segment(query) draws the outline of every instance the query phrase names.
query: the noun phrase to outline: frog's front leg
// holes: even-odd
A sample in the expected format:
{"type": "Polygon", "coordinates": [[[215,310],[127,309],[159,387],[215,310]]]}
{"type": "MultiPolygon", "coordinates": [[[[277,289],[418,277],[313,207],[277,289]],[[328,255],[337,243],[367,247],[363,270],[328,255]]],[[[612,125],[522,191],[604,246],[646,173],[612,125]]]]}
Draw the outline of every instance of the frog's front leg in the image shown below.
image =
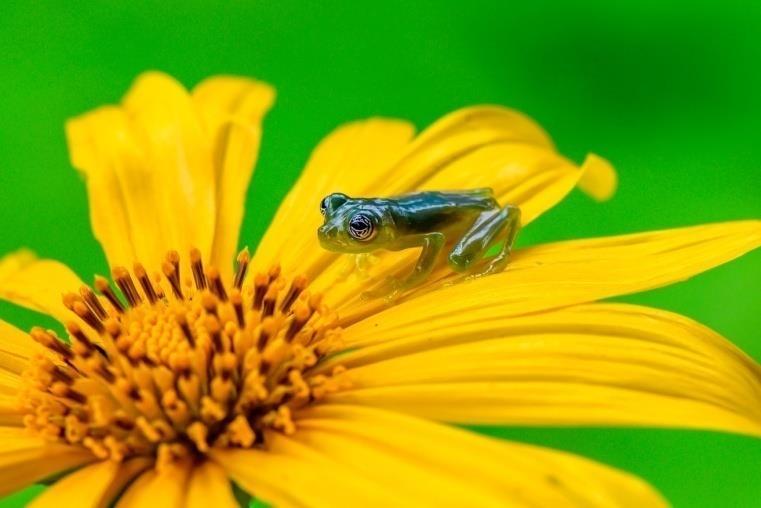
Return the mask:
{"type": "Polygon", "coordinates": [[[508,205],[503,208],[478,219],[474,225],[453,248],[449,256],[450,266],[457,271],[470,271],[469,277],[476,277],[502,271],[506,266],[516,236],[520,228],[520,208],[508,205]],[[482,263],[478,263],[484,256],[490,247],[498,244],[502,244],[498,254],[482,263]]]}
{"type": "Polygon", "coordinates": [[[421,253],[411,273],[404,280],[390,277],[378,288],[363,293],[363,298],[372,298],[385,297],[392,300],[402,292],[418,285],[425,281],[432,271],[445,242],[445,237],[443,233],[434,232],[425,234],[415,235],[405,238],[388,249],[393,251],[405,250],[409,248],[421,247],[421,253]]]}

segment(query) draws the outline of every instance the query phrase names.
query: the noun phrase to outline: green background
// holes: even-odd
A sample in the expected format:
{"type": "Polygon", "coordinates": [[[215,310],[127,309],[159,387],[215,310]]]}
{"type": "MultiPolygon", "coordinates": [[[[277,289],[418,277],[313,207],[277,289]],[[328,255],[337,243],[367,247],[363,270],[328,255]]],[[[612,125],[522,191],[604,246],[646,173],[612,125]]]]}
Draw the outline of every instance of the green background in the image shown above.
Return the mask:
{"type": "MultiPolygon", "coordinates": [[[[621,188],[615,200],[599,206],[577,193],[522,233],[522,244],[761,216],[761,145],[758,138],[761,113],[761,10],[738,3],[658,2],[560,4],[540,2],[356,2],[209,2],[4,2],[0,30],[0,254],[25,246],[70,264],[83,278],[105,270],[105,261],[90,233],[83,183],[69,166],[62,128],[65,119],[101,104],[117,101],[138,73],[149,68],[168,71],[189,86],[216,72],[256,76],[278,87],[278,104],[267,119],[261,159],[250,191],[243,239],[254,245],[316,142],[333,127],[345,121],[375,115],[404,117],[422,127],[453,108],[476,103],[502,103],[529,113],[548,129],[564,153],[579,161],[590,149],[612,160],[620,172],[621,188]]],[[[636,473],[651,481],[678,507],[761,506],[761,440],[695,431],[606,429],[484,429],[491,434],[572,450],[636,473]]],[[[757,252],[683,284],[623,299],[678,311],[712,326],[761,361],[761,252],[757,252]]],[[[39,317],[2,303],[0,314],[21,326],[31,326],[39,317]]],[[[0,502],[3,507],[21,504],[40,486],[0,502]]]]}

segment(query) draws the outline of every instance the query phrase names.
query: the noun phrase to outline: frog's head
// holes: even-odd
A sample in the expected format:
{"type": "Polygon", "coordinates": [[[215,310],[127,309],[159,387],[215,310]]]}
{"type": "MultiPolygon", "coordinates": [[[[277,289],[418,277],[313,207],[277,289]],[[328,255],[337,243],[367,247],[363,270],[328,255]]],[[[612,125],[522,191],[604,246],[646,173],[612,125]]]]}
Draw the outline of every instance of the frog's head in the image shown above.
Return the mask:
{"type": "Polygon", "coordinates": [[[344,194],[335,193],[329,195],[323,199],[320,205],[320,210],[325,218],[325,222],[318,230],[318,236],[321,246],[327,250],[344,253],[366,253],[382,248],[394,239],[395,233],[393,221],[386,208],[376,200],[366,199],[353,199],[344,194]]]}

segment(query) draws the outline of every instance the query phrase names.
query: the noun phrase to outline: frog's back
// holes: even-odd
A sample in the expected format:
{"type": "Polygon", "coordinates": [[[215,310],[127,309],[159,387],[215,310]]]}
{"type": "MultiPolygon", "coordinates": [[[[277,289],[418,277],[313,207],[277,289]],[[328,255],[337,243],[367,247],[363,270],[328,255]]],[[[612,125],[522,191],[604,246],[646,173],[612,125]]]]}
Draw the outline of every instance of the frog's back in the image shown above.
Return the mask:
{"type": "Polygon", "coordinates": [[[488,210],[499,206],[494,197],[492,189],[488,188],[481,188],[459,191],[424,191],[402,195],[392,198],[400,205],[411,210],[418,208],[422,210],[434,210],[438,209],[442,210],[454,207],[467,209],[480,210],[488,210]]]}
{"type": "Polygon", "coordinates": [[[441,227],[454,226],[468,217],[475,217],[481,212],[498,208],[499,204],[494,197],[491,189],[487,188],[452,192],[440,191],[426,191],[398,196],[390,200],[394,203],[393,210],[396,222],[406,230],[411,232],[418,231],[431,231],[441,227]]]}

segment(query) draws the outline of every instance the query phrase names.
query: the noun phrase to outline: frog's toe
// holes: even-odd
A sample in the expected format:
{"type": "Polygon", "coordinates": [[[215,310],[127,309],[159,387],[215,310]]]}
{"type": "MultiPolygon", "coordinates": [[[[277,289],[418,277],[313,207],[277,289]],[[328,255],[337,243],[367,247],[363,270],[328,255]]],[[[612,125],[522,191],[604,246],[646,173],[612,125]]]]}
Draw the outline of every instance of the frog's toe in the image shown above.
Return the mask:
{"type": "Polygon", "coordinates": [[[495,259],[488,263],[486,268],[483,274],[488,275],[498,273],[503,271],[507,268],[509,259],[507,257],[503,257],[505,258],[495,259]]]}
{"type": "Polygon", "coordinates": [[[498,256],[483,261],[472,269],[465,278],[465,280],[470,280],[498,273],[505,270],[509,261],[509,256],[496,255],[498,256]]]}
{"type": "Polygon", "coordinates": [[[383,298],[389,301],[395,301],[403,290],[403,284],[398,278],[389,277],[377,287],[366,291],[362,293],[361,298],[367,300],[379,298],[383,298]]]}
{"type": "Polygon", "coordinates": [[[455,251],[448,256],[449,265],[455,272],[459,272],[461,273],[467,271],[473,264],[476,258],[472,255],[469,255],[461,252],[455,251]]]}

